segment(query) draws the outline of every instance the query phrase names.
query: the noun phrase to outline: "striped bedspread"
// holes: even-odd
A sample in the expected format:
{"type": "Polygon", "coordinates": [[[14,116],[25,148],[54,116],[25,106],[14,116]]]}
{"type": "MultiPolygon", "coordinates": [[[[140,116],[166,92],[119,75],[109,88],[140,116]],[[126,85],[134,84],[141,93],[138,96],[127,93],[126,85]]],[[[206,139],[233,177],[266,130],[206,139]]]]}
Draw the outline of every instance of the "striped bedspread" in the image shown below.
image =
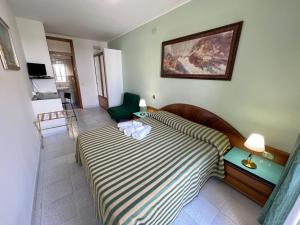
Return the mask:
{"type": "Polygon", "coordinates": [[[209,177],[213,176],[224,177],[223,153],[230,145],[227,137],[218,131],[196,124],[170,113],[159,111],[140,121],[153,127],[151,133],[144,140],[138,141],[126,136],[115,127],[110,126],[90,131],[80,134],[77,140],[77,147],[76,156],[77,162],[83,165],[95,203],[96,213],[103,225],[166,225],[172,222],[183,206],[194,198],[209,177]]]}

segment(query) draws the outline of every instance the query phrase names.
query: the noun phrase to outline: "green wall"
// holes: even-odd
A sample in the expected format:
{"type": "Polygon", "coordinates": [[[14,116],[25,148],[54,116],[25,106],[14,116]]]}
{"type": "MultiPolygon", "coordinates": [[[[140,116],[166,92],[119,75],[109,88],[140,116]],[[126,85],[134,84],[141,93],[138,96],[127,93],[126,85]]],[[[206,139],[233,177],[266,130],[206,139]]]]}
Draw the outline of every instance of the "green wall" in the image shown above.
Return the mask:
{"type": "Polygon", "coordinates": [[[125,90],[137,93],[147,100],[147,104],[158,107],[173,103],[187,103],[203,107],[217,114],[226,120],[239,130],[245,137],[254,131],[265,135],[267,144],[290,152],[300,130],[300,24],[300,0],[281,1],[277,0],[194,0],[189,3],[132,31],[109,43],[109,47],[122,50],[123,58],[124,84],[125,90]],[[244,20],[239,48],[233,74],[232,81],[218,81],[160,78],[161,51],[161,42],[167,40],[213,28],[235,22],[244,20]],[[152,94],[157,96],[156,100],[151,99],[152,94]]]}

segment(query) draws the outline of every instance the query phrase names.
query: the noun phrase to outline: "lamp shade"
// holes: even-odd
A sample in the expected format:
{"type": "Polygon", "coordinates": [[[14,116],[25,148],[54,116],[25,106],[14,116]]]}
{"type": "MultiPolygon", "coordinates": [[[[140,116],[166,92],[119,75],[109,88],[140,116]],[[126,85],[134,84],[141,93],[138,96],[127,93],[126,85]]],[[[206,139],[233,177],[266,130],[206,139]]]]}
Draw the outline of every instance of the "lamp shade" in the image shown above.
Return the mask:
{"type": "Polygon", "coordinates": [[[139,103],[139,107],[146,107],[147,106],[146,103],[145,99],[140,99],[139,103]]]}
{"type": "Polygon", "coordinates": [[[253,151],[257,152],[261,152],[265,151],[265,141],[263,136],[259,134],[254,133],[250,135],[244,144],[244,146],[253,151]]]}

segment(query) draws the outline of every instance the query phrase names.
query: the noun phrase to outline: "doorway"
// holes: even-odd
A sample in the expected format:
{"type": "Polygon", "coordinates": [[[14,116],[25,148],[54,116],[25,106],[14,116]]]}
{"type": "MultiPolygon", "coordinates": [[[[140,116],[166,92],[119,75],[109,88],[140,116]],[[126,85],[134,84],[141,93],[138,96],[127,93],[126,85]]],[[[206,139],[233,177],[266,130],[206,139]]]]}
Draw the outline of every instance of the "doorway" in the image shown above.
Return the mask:
{"type": "Polygon", "coordinates": [[[76,72],[75,55],[74,53],[73,42],[71,39],[67,39],[54,37],[46,36],[51,62],[55,78],[56,87],[59,95],[62,100],[62,102],[66,102],[66,96],[71,96],[71,102],[73,106],[78,108],[82,108],[82,103],[80,90],[77,73],[76,72]]]}
{"type": "Polygon", "coordinates": [[[96,83],[97,87],[99,104],[102,108],[107,109],[108,107],[108,103],[107,84],[106,76],[105,63],[104,54],[102,51],[101,53],[95,54],[94,57],[94,62],[96,79],[96,83]]]}

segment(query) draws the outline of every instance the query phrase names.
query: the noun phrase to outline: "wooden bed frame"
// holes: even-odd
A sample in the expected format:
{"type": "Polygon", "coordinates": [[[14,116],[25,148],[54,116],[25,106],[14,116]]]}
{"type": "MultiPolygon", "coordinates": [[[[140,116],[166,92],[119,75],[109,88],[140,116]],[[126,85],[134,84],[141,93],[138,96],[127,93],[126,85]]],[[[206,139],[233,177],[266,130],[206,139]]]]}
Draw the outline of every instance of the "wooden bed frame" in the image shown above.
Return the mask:
{"type": "MultiPolygon", "coordinates": [[[[244,146],[245,139],[242,134],[241,134],[232,126],[227,122],[215,114],[209,111],[199,107],[191,105],[185,104],[173,104],[162,107],[160,110],[167,111],[180,116],[191,121],[201,124],[214,129],[220,131],[228,136],[232,146],[238,147],[247,151],[248,151],[244,146]]],[[[289,154],[280,150],[276,149],[272,147],[266,146],[266,151],[270,152],[275,156],[273,161],[283,165],[288,161],[289,154]]],[[[259,152],[258,155],[262,155],[259,152]]]]}

